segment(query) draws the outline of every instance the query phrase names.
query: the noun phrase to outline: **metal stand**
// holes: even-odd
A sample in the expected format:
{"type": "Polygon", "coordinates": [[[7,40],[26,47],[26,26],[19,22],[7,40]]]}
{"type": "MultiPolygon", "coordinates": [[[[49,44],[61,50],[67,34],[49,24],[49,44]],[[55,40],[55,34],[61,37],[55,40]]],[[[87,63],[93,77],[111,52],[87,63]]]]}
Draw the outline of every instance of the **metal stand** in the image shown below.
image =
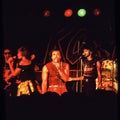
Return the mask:
{"type": "Polygon", "coordinates": [[[113,83],[115,79],[114,76],[114,61],[112,61],[112,71],[111,69],[112,75],[112,91],[114,91],[114,87],[113,89],[114,85],[113,83]]]}
{"type": "MultiPolygon", "coordinates": [[[[78,66],[79,66],[77,62],[77,69],[76,77],[80,76],[79,75],[79,72],[78,71],[79,67],[78,66]]],[[[79,54],[79,50],[80,42],[78,40],[78,44],[77,48],[78,46],[77,50],[78,56],[79,54]]],[[[78,93],[78,83],[80,82],[76,81],[76,93],[78,93]]]]}
{"type": "Polygon", "coordinates": [[[116,82],[116,77],[115,79],[116,76],[115,75],[117,71],[114,71],[117,69],[115,65],[116,65],[116,61],[114,61],[116,60],[112,61],[112,72],[111,70],[112,74],[112,89],[114,92],[114,82],[116,82]]]}
{"type": "MultiPolygon", "coordinates": [[[[83,73],[82,73],[83,70],[82,70],[82,56],[79,57],[79,62],[77,63],[77,73],[76,73],[76,77],[79,77],[79,69],[80,69],[80,76],[82,76],[83,73]],[[79,63],[81,63],[79,64],[79,63]],[[79,66],[79,65],[81,65],[79,66]]],[[[82,93],[82,80],[76,82],[76,92],[78,92],[79,90],[80,89],[80,92],[82,93]],[[79,85],[80,82],[80,85],[79,85]],[[80,86],[80,88],[79,87],[80,86]]],[[[80,42],[78,41],[78,55],[79,55],[79,46],[80,46],[80,42]]]]}
{"type": "MultiPolygon", "coordinates": [[[[78,81],[76,81],[76,93],[78,93],[78,81]]],[[[78,71],[77,69],[76,77],[78,77],[78,71]]]]}
{"type": "MultiPolygon", "coordinates": [[[[83,64],[82,58],[80,58],[80,76],[84,75],[83,74],[83,73],[82,70],[83,72],[82,66],[82,62],[83,64]]],[[[82,80],[80,80],[80,93],[82,93],[82,80]]]]}

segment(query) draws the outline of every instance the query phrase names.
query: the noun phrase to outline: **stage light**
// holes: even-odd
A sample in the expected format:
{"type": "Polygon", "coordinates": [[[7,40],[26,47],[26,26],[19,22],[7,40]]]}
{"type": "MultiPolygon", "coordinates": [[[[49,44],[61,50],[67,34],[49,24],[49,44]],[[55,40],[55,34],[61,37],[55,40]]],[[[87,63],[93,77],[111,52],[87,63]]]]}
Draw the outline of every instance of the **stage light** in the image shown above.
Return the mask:
{"type": "Polygon", "coordinates": [[[43,12],[43,16],[48,17],[51,15],[51,14],[50,10],[44,10],[43,12]]]}
{"type": "Polygon", "coordinates": [[[64,16],[67,17],[71,17],[73,13],[72,9],[67,9],[66,11],[65,9],[64,16]]]}
{"type": "Polygon", "coordinates": [[[77,13],[78,16],[83,17],[86,15],[86,10],[82,8],[83,9],[79,9],[77,13]]]}
{"type": "Polygon", "coordinates": [[[99,9],[94,9],[93,13],[95,16],[99,16],[101,14],[101,10],[99,9]]]}

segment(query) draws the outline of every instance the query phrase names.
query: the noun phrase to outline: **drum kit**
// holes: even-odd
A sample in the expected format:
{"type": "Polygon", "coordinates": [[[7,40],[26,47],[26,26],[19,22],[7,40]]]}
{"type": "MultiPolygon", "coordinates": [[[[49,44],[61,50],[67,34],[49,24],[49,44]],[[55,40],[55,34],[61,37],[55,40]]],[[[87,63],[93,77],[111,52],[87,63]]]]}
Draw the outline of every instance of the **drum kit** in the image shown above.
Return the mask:
{"type": "Polygon", "coordinates": [[[108,60],[103,60],[101,66],[101,70],[102,80],[102,84],[101,88],[98,88],[97,84],[98,85],[97,81],[98,82],[96,78],[96,89],[103,89],[107,91],[114,91],[116,94],[118,91],[118,84],[117,77],[118,67],[116,61],[111,60],[107,59],[108,60]]]}

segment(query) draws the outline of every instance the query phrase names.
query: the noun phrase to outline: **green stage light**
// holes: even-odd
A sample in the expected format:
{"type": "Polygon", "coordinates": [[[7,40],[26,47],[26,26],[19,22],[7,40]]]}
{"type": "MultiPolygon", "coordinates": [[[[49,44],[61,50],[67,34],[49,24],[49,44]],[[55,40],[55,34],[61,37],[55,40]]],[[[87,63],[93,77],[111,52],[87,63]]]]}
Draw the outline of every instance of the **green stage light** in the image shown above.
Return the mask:
{"type": "Polygon", "coordinates": [[[80,17],[84,17],[86,14],[86,10],[82,8],[83,9],[79,9],[77,13],[78,16],[80,17]]]}

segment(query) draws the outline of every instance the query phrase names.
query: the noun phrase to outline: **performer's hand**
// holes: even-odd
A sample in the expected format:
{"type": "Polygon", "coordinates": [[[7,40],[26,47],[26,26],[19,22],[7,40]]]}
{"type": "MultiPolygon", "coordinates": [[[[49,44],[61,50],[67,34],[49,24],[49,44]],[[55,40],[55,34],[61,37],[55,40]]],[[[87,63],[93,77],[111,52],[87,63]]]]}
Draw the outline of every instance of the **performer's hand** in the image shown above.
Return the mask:
{"type": "Polygon", "coordinates": [[[58,70],[62,69],[60,68],[60,64],[57,64],[56,66],[57,70],[58,70]]]}
{"type": "Polygon", "coordinates": [[[84,80],[84,76],[79,77],[82,79],[80,80],[84,80]]]}
{"type": "Polygon", "coordinates": [[[10,79],[8,75],[7,77],[4,78],[4,80],[7,84],[9,80],[10,79]]]}
{"type": "Polygon", "coordinates": [[[5,84],[4,90],[5,90],[13,83],[9,82],[5,82],[8,84],[6,86],[5,84]]]}
{"type": "Polygon", "coordinates": [[[67,81],[77,81],[84,80],[84,76],[79,76],[81,77],[69,77],[69,80],[67,81]]]}
{"type": "Polygon", "coordinates": [[[13,66],[14,61],[13,57],[11,57],[6,61],[8,64],[12,64],[13,66]]]}
{"type": "Polygon", "coordinates": [[[22,82],[20,80],[16,80],[16,84],[18,84],[22,82]]]}
{"type": "Polygon", "coordinates": [[[34,60],[36,56],[34,55],[36,54],[32,54],[31,56],[31,60],[34,60]]]}
{"type": "Polygon", "coordinates": [[[102,87],[102,85],[100,81],[98,84],[98,89],[101,89],[102,87]]]}
{"type": "Polygon", "coordinates": [[[58,71],[58,73],[61,77],[63,72],[61,69],[60,64],[57,64],[56,67],[58,71]]]}

